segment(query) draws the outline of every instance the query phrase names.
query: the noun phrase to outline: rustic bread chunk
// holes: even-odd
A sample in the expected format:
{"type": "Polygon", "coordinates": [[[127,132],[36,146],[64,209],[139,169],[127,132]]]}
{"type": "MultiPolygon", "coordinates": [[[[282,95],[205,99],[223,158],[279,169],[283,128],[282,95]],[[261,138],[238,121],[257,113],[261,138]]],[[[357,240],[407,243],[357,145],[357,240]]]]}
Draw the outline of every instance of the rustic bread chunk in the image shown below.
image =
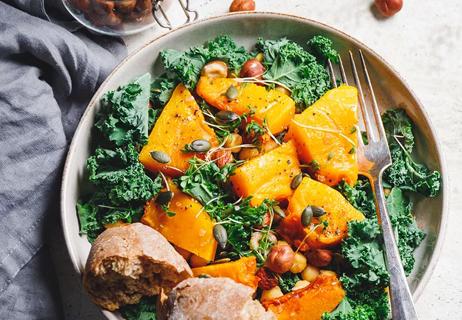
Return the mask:
{"type": "Polygon", "coordinates": [[[276,319],[272,312],[266,312],[260,303],[252,298],[254,290],[247,286],[237,283],[230,279],[226,278],[192,278],[183,281],[172,290],[167,301],[168,319],[183,320],[258,320],[265,320],[276,319]]]}
{"type": "Polygon", "coordinates": [[[104,308],[113,311],[123,305],[137,303],[143,295],[149,296],[159,294],[162,288],[167,291],[186,278],[192,276],[192,272],[186,261],[174,249],[160,233],[151,228],[140,223],[135,223],[128,225],[110,228],[104,231],[93,244],[86,265],[84,275],[84,286],[94,302],[104,308]]]}

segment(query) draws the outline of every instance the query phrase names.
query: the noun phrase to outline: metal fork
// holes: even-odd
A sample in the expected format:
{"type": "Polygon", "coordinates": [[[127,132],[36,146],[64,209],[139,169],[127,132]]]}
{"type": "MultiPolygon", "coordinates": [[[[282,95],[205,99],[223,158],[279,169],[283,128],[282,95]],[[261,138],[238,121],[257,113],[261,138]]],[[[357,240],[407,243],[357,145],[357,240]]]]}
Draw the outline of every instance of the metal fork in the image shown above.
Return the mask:
{"type": "MultiPolygon", "coordinates": [[[[360,108],[368,139],[368,143],[364,145],[360,130],[357,130],[358,134],[358,141],[357,154],[359,166],[359,171],[370,180],[375,196],[377,210],[382,230],[388,270],[390,275],[390,290],[392,313],[393,320],[414,320],[418,319],[401,261],[398,249],[395,241],[394,234],[390,219],[387,211],[384,192],[382,182],[382,177],[384,170],[392,164],[391,157],[383,124],[375,95],[367,68],[364,56],[360,49],[358,53],[360,63],[362,67],[364,79],[368,89],[372,106],[368,107],[366,103],[363,89],[356,65],[353,52],[349,50],[349,58],[354,81],[358,90],[360,108]]],[[[345,69],[341,58],[339,55],[339,63],[340,75],[343,83],[348,84],[345,69]]],[[[328,66],[332,81],[334,86],[337,87],[334,70],[329,60],[328,66]]]]}

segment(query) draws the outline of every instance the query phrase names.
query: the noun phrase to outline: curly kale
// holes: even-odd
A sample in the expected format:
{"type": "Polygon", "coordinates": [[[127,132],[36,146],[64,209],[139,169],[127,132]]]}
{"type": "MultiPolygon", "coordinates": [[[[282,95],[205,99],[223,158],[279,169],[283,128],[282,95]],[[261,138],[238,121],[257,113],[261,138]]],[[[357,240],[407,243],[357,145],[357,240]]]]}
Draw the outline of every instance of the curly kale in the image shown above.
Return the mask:
{"type": "Polygon", "coordinates": [[[156,313],[156,305],[155,298],[151,297],[143,297],[138,304],[130,305],[123,306],[120,310],[121,315],[127,320],[157,320],[156,313]]]}
{"type": "Polygon", "coordinates": [[[339,56],[337,51],[333,47],[333,42],[329,39],[321,35],[317,35],[308,41],[308,44],[311,49],[319,58],[332,61],[332,62],[337,63],[339,62],[339,56]]]}
{"type": "Polygon", "coordinates": [[[368,218],[376,218],[376,209],[371,186],[369,180],[364,177],[360,177],[354,187],[343,181],[336,187],[343,195],[354,207],[360,211],[368,218]]]}
{"type": "Polygon", "coordinates": [[[151,82],[151,91],[150,100],[152,104],[155,109],[162,109],[168,101],[172,95],[173,91],[178,83],[178,79],[174,77],[169,76],[165,73],[151,82]]]}
{"type": "Polygon", "coordinates": [[[295,274],[291,272],[287,272],[278,276],[278,284],[284,294],[291,292],[296,283],[301,280],[299,274],[295,274]]]}
{"type": "Polygon", "coordinates": [[[404,190],[412,191],[420,193],[425,196],[432,197],[438,195],[441,185],[441,174],[437,171],[432,171],[423,164],[416,162],[412,157],[412,153],[414,146],[413,124],[403,109],[394,109],[386,112],[382,117],[388,140],[393,164],[384,172],[384,181],[387,185],[398,187],[404,190]]]}
{"type": "Polygon", "coordinates": [[[292,97],[296,102],[301,111],[313,103],[322,96],[325,92],[331,88],[330,78],[324,66],[318,62],[314,56],[305,50],[298,44],[285,38],[278,40],[265,40],[258,38],[256,46],[257,50],[263,52],[264,56],[264,62],[267,72],[263,75],[264,79],[279,82],[286,86],[292,90],[292,97]]]}
{"type": "Polygon", "coordinates": [[[124,145],[131,144],[141,146],[145,144],[148,138],[149,122],[148,107],[150,94],[151,76],[147,73],[127,85],[120,87],[116,91],[111,91],[104,95],[101,101],[101,110],[97,115],[97,119],[95,126],[109,143],[119,147],[124,145]]]}
{"type": "Polygon", "coordinates": [[[347,297],[342,300],[335,310],[330,313],[324,313],[321,320],[379,320],[386,319],[389,312],[388,297],[385,291],[377,292],[379,291],[373,291],[371,292],[363,292],[355,301],[347,297]]]}
{"type": "Polygon", "coordinates": [[[183,84],[190,89],[194,88],[198,80],[202,67],[208,62],[214,59],[222,60],[227,63],[231,71],[238,72],[243,63],[250,58],[250,54],[246,52],[245,48],[237,46],[235,42],[227,35],[222,35],[210,41],[203,46],[193,47],[183,52],[172,49],[166,49],[161,52],[161,57],[166,70],[176,75],[183,84]]]}

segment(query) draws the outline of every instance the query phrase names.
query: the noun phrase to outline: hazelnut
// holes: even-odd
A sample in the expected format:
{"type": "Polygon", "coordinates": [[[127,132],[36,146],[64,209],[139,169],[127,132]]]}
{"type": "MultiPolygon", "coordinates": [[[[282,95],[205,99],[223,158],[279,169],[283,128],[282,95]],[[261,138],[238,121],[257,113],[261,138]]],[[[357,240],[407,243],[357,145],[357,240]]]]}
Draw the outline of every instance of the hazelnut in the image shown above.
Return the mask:
{"type": "Polygon", "coordinates": [[[244,63],[239,74],[241,78],[254,78],[261,79],[262,76],[265,71],[265,69],[261,62],[256,59],[250,59],[244,63]]]}
{"type": "Polygon", "coordinates": [[[214,152],[212,157],[213,159],[216,163],[219,168],[223,168],[226,164],[231,162],[235,159],[234,158],[230,150],[225,150],[221,149],[214,152]]]}
{"type": "Polygon", "coordinates": [[[375,0],[375,5],[377,9],[380,13],[381,14],[386,17],[390,17],[394,15],[402,9],[403,4],[403,0],[375,0]]]}
{"type": "Polygon", "coordinates": [[[332,255],[333,257],[332,251],[324,249],[312,249],[307,252],[306,255],[309,264],[310,264],[317,267],[324,267],[330,264],[332,260],[332,255]]]}
{"type": "Polygon", "coordinates": [[[253,0],[234,0],[231,4],[229,10],[230,12],[247,11],[254,11],[255,9],[255,1],[253,0]]]}
{"type": "Polygon", "coordinates": [[[222,61],[216,60],[205,64],[201,71],[201,75],[210,78],[226,78],[228,74],[228,67],[226,63],[222,61]]]}
{"type": "Polygon", "coordinates": [[[277,244],[271,248],[271,250],[268,256],[266,261],[266,265],[271,271],[282,274],[290,270],[290,269],[293,264],[295,257],[295,253],[289,245],[281,245],[277,244]]]}

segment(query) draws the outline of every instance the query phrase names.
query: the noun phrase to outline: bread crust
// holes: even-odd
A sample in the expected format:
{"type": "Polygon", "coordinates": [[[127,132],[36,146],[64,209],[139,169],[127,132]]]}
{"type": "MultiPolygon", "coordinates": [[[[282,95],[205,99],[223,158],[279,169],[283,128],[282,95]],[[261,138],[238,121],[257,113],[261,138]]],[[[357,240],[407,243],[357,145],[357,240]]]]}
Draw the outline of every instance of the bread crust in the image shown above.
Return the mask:
{"type": "Polygon", "coordinates": [[[144,294],[148,296],[159,294],[162,288],[167,292],[181,281],[192,276],[192,272],[189,266],[182,256],[176,252],[172,245],[158,232],[151,228],[140,223],[132,224],[110,228],[101,233],[93,244],[88,257],[83,278],[84,286],[94,302],[104,308],[112,311],[118,309],[121,305],[137,303],[144,294]]]}
{"type": "Polygon", "coordinates": [[[238,283],[228,278],[191,278],[180,282],[170,293],[167,302],[167,319],[176,320],[204,320],[265,320],[276,319],[272,312],[267,312],[257,300],[253,300],[254,289],[238,283]]]}

